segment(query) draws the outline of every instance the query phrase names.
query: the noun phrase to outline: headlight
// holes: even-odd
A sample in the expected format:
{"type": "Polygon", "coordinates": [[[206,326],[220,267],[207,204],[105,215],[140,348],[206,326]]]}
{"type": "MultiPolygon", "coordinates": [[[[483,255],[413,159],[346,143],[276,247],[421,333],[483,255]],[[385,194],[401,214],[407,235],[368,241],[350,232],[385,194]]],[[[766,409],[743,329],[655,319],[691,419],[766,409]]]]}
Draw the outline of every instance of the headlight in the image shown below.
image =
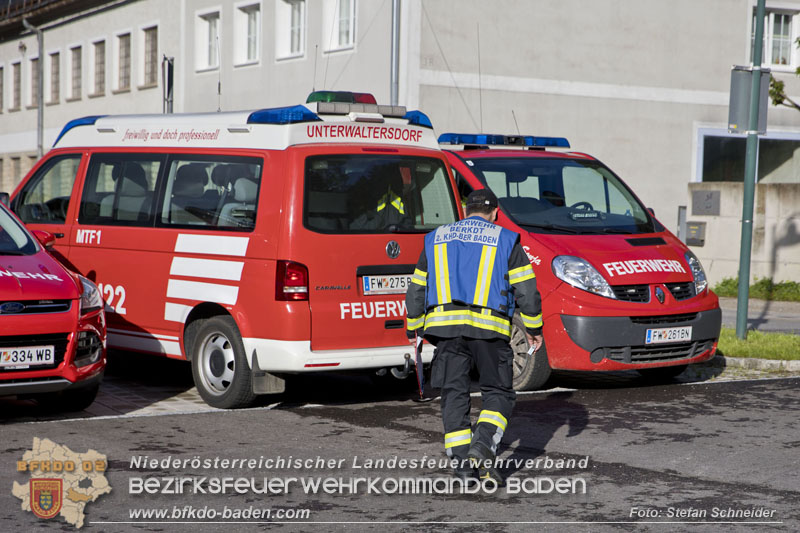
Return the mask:
{"type": "Polygon", "coordinates": [[[696,292],[698,295],[706,289],[708,284],[705,272],[699,260],[691,251],[686,251],[685,256],[686,260],[690,268],[693,278],[695,284],[696,292]]]}
{"type": "Polygon", "coordinates": [[[90,280],[82,276],[79,276],[83,288],[80,301],[80,314],[83,315],[103,308],[103,301],[97,286],[90,280]]]}
{"type": "Polygon", "coordinates": [[[609,298],[617,299],[605,278],[589,263],[585,260],[574,256],[558,256],[553,259],[552,266],[554,274],[560,279],[577,288],[609,298]]]}

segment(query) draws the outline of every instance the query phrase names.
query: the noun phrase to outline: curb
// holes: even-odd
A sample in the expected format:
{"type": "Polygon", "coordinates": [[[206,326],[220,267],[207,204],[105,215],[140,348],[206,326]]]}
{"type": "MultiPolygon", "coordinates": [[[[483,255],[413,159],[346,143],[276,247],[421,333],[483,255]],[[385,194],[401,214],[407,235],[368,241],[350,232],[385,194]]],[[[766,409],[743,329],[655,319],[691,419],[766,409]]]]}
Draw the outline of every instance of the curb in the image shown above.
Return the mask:
{"type": "Polygon", "coordinates": [[[800,372],[800,360],[776,360],[752,358],[740,358],[717,355],[709,362],[713,364],[725,367],[729,367],[751,369],[771,371],[781,371],[800,372]]]}

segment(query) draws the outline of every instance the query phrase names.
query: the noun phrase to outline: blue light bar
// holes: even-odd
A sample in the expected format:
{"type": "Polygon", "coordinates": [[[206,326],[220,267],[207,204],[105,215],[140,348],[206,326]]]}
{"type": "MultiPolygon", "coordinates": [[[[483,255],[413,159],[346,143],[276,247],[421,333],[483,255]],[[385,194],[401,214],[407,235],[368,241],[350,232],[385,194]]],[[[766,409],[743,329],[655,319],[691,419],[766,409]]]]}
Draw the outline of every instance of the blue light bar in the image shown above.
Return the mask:
{"type": "Polygon", "coordinates": [[[250,114],[247,120],[247,124],[289,124],[305,122],[319,121],[323,120],[303,105],[296,105],[287,107],[267,109],[256,111],[250,114]]]}
{"type": "Polygon", "coordinates": [[[57,137],[53,145],[54,148],[61,138],[70,130],[75,127],[86,125],[93,125],[98,119],[108,115],[97,115],[95,116],[88,116],[75,119],[68,122],[63,128],[57,137]]]}
{"type": "Polygon", "coordinates": [[[406,113],[403,118],[408,120],[410,125],[415,125],[424,127],[433,128],[432,123],[428,116],[422,112],[417,110],[413,110],[406,113]]]}
{"type": "Polygon", "coordinates": [[[567,139],[562,137],[549,137],[519,136],[492,134],[474,134],[446,133],[439,136],[438,140],[439,144],[466,145],[488,145],[511,146],[546,147],[570,148],[570,145],[567,139]]]}

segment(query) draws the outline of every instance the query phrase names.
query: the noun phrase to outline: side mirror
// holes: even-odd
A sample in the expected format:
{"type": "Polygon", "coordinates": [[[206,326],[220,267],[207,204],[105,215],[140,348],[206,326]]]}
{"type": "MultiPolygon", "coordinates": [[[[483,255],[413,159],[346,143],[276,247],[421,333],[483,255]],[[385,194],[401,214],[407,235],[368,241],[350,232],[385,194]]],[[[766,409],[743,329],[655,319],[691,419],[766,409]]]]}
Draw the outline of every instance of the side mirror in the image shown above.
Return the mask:
{"type": "Polygon", "coordinates": [[[52,249],[55,243],[56,237],[51,233],[46,231],[40,230],[32,230],[33,235],[42,246],[47,250],[52,249]]]}
{"type": "Polygon", "coordinates": [[[10,204],[10,197],[9,193],[4,192],[0,192],[0,203],[8,207],[10,204]]]}
{"type": "Polygon", "coordinates": [[[654,218],[655,216],[655,212],[653,208],[652,207],[648,207],[647,210],[654,218]]]}

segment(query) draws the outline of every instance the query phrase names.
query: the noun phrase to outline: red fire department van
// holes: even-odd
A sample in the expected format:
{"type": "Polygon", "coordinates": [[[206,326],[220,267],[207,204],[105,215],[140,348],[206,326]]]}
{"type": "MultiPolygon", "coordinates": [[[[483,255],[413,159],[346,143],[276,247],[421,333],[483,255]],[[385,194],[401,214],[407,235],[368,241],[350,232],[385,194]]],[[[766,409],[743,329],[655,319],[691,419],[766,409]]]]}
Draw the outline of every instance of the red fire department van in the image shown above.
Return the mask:
{"type": "Polygon", "coordinates": [[[63,410],[82,410],[95,400],[105,367],[106,327],[102,300],[96,286],[88,279],[68,271],[44,249],[55,240],[51,234],[35,231],[33,236],[4,205],[0,204],[0,396],[32,397],[45,404],[63,410]]]}
{"type": "MultiPolygon", "coordinates": [[[[321,101],[290,107],[250,111],[193,114],[88,117],[67,123],[51,150],[22,182],[13,195],[12,208],[28,226],[56,234],[55,249],[78,271],[96,281],[107,305],[109,346],[191,360],[196,387],[209,405],[226,408],[248,405],[256,394],[283,391],[285,374],[329,370],[394,368],[405,365],[410,351],[405,335],[405,292],[422,246],[423,233],[458,219],[460,213],[450,172],[426,115],[405,108],[364,103],[364,95],[350,96],[351,102],[321,101]]],[[[432,358],[428,347],[423,360],[432,358]]]]}
{"type": "Polygon", "coordinates": [[[514,370],[515,389],[524,390],[541,387],[548,379],[552,369],[604,371],[634,369],[651,378],[671,378],[685,370],[688,364],[706,361],[714,356],[720,331],[721,313],[716,295],[709,290],[703,267],[691,251],[658,221],[621,179],[594,157],[581,153],[550,150],[546,148],[570,148],[566,139],[526,136],[447,134],[438,137],[452,167],[462,198],[476,188],[489,187],[499,199],[500,211],[498,223],[519,233],[535,272],[542,297],[545,347],[530,359],[526,339],[518,323],[511,339],[515,351],[514,370]]]}

